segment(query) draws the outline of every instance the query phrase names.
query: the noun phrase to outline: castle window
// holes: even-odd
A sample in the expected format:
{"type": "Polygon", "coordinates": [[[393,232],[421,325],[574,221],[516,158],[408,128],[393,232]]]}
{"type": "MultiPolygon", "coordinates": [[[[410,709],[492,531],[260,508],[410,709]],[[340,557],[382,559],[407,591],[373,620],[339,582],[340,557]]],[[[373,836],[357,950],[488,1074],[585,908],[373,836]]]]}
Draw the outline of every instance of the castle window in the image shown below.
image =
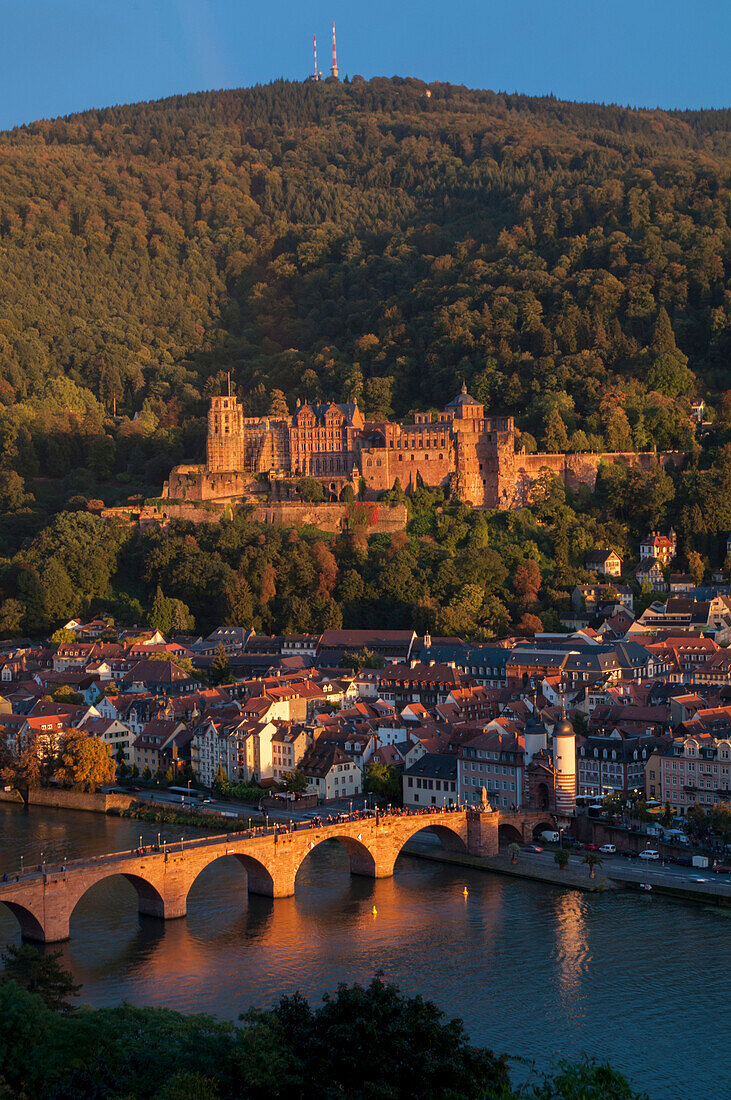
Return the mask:
{"type": "Polygon", "coordinates": [[[439,456],[439,460],[442,460],[443,458],[443,456],[440,452],[439,456]]]}
{"type": "Polygon", "coordinates": [[[403,461],[403,454],[399,454],[398,459],[400,460],[398,461],[403,461]]]}

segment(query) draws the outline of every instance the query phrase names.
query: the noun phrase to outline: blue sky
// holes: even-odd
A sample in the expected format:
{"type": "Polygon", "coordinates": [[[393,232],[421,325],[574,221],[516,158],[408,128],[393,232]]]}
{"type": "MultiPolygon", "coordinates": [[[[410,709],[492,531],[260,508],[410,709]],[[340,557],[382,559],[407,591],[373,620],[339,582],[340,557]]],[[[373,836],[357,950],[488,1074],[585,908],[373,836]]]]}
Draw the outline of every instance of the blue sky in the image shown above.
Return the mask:
{"type": "Polygon", "coordinates": [[[690,107],[731,106],[731,0],[500,0],[269,0],[31,0],[0,0],[3,63],[0,72],[0,128],[84,109],[202,89],[245,86],[283,76],[301,80],[312,68],[312,35],[317,32],[321,70],[329,68],[330,24],[335,19],[341,74],[414,76],[494,89],[643,106],[690,107]]]}

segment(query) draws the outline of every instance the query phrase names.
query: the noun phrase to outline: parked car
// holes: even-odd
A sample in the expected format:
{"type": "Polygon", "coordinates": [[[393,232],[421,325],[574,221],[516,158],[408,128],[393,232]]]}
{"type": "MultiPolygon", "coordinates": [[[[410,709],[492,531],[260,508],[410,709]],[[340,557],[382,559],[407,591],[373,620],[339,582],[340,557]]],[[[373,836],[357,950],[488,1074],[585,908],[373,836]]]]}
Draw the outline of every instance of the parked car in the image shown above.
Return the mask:
{"type": "Polygon", "coordinates": [[[584,845],[584,849],[587,851],[592,851],[596,852],[600,851],[599,845],[593,842],[589,842],[584,845]]]}
{"type": "Polygon", "coordinates": [[[650,849],[639,852],[639,859],[658,861],[660,859],[660,855],[659,851],[650,849]]]}
{"type": "Polygon", "coordinates": [[[714,873],[718,874],[723,873],[727,874],[731,874],[731,865],[725,864],[716,864],[712,869],[714,873]]]}
{"type": "Polygon", "coordinates": [[[610,855],[616,854],[617,850],[615,844],[607,843],[599,847],[599,852],[603,854],[610,855]]]}
{"type": "Polygon", "coordinates": [[[631,849],[623,849],[618,852],[623,858],[630,859],[634,859],[638,858],[638,854],[635,850],[631,849]]]}

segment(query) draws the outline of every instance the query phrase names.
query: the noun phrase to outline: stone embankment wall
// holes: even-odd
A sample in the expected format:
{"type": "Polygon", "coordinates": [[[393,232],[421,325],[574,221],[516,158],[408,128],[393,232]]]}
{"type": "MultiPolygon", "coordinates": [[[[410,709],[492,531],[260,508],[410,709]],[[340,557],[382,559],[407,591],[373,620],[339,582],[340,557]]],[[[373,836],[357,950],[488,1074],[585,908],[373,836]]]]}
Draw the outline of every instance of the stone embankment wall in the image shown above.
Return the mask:
{"type": "Polygon", "coordinates": [[[90,812],[105,813],[111,809],[127,809],[135,800],[133,795],[89,793],[53,788],[31,789],[28,793],[28,804],[56,808],[80,810],[90,812]]]}
{"type": "Polygon", "coordinates": [[[618,849],[627,849],[638,853],[649,848],[658,850],[662,856],[685,854],[690,856],[692,849],[686,846],[668,843],[655,836],[610,825],[584,815],[578,815],[572,823],[570,831],[573,836],[584,843],[591,842],[601,845],[612,842],[618,849]]]}
{"type": "Polygon", "coordinates": [[[9,802],[19,804],[25,804],[22,796],[18,790],[14,788],[8,788],[6,789],[0,789],[0,802],[9,802]]]}

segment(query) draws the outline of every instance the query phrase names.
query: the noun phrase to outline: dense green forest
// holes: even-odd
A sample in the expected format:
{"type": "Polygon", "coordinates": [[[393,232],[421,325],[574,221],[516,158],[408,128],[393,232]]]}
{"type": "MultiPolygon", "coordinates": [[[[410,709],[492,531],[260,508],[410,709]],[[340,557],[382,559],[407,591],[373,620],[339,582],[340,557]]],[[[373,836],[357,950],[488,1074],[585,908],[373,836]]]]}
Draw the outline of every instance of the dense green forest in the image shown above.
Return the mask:
{"type": "MultiPolygon", "coordinates": [[[[690,453],[684,474],[651,477],[650,493],[630,475],[607,479],[594,503],[568,501],[557,529],[542,530],[538,558],[545,576],[580,567],[583,541],[559,552],[581,516],[627,546],[642,533],[640,521],[675,522],[686,544],[718,566],[731,517],[728,499],[731,333],[729,198],[731,111],[661,112],[572,103],[432,85],[412,79],[276,84],[247,90],[199,94],[38,122],[0,135],[0,503],[5,518],[0,531],[0,588],[14,603],[5,622],[29,622],[53,529],[45,529],[52,515],[72,516],[92,499],[115,505],[135,494],[156,495],[172,463],[203,457],[206,404],[228,372],[249,413],[265,412],[276,387],[288,398],[356,397],[369,415],[406,415],[412,408],[442,407],[463,379],[492,412],[515,414],[524,446],[552,450],[680,448],[690,453]],[[704,396],[715,428],[700,439],[689,418],[689,400],[704,396]]],[[[81,607],[103,594],[147,599],[154,571],[145,566],[131,578],[127,553],[119,576],[112,568],[105,593],[93,575],[87,591],[66,559],[53,599],[71,587],[81,607]]],[[[186,599],[183,574],[158,569],[167,596],[186,599]]],[[[272,598],[254,613],[275,628],[289,621],[272,598]]],[[[425,600],[456,597],[431,575],[425,600]]]]}

